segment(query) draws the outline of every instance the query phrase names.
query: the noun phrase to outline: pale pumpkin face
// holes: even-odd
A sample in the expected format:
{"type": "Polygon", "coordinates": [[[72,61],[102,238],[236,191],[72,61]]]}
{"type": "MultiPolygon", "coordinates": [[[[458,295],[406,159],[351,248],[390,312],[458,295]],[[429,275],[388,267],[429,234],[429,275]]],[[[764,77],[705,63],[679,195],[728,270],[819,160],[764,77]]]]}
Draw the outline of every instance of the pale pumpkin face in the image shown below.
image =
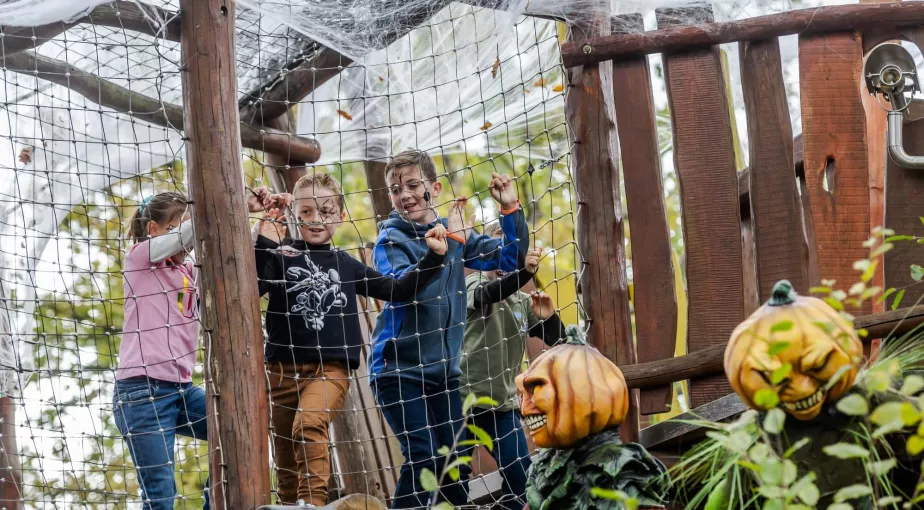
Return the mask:
{"type": "Polygon", "coordinates": [[[853,385],[862,357],[862,344],[853,326],[822,300],[816,298],[799,296],[793,293],[776,305],[772,299],[736,328],[725,351],[725,371],[732,388],[752,409],[765,410],[755,397],[760,390],[769,389],[778,393],[781,409],[799,420],[811,420],[819,414],[825,403],[834,403],[853,385]],[[779,370],[777,374],[778,381],[774,381],[774,372],[779,370]]]}
{"type": "Polygon", "coordinates": [[[623,422],[627,413],[629,402],[626,382],[618,367],[592,347],[580,344],[563,344],[555,347],[537,357],[527,370],[516,378],[521,414],[536,445],[545,448],[565,448],[571,446],[590,435],[623,422]]]}

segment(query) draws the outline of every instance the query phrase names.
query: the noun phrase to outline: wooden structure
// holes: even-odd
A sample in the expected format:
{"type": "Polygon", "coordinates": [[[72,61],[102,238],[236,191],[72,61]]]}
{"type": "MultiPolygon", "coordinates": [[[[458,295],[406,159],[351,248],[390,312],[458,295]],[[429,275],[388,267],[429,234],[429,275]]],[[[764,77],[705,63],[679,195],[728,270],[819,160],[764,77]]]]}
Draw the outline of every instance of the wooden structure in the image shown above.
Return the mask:
{"type": "MultiPolygon", "coordinates": [[[[860,89],[862,57],[876,42],[899,38],[922,44],[924,7],[921,3],[822,7],[739,21],[679,26],[680,11],[658,11],[658,30],[615,33],[608,17],[570,28],[571,38],[561,49],[569,75],[566,111],[574,135],[573,174],[578,199],[577,228],[581,259],[580,280],[591,342],[621,366],[631,389],[638,390],[623,436],[643,443],[668,460],[698,435],[694,427],[673,420],[641,429],[642,416],[668,411],[673,381],[689,380],[696,415],[722,421],[744,409],[722,376],[722,354],[732,328],[767,295],[774,281],[788,277],[801,293],[824,278],[846,284],[855,278],[853,262],[866,256],[861,245],[873,226],[882,224],[903,234],[924,235],[924,173],[886,164],[884,218],[871,190],[870,159],[883,152],[881,117],[865,111],[860,89]],[[674,358],[678,312],[647,56],[662,53],[671,112],[675,166],[680,182],[686,255],[686,284],[690,294],[687,355],[674,358]],[[736,169],[728,96],[718,44],[738,42],[750,148],[750,168],[736,169]],[[778,36],[799,33],[802,135],[793,139],[781,67],[778,36]],[[619,172],[628,190],[626,208],[632,223],[635,335],[631,321],[619,172]]],[[[4,66],[8,71],[30,73],[98,99],[101,105],[161,126],[184,126],[189,139],[190,187],[196,213],[197,249],[203,255],[203,317],[212,363],[208,367],[210,416],[234,425],[222,428],[211,420],[213,507],[249,509],[269,502],[267,422],[256,284],[239,172],[241,146],[264,151],[278,189],[289,189],[321,151],[316,141],[292,135],[289,109],[351,62],[328,47],[289,63],[281,73],[238,100],[233,68],[233,0],[182,0],[182,16],[162,11],[158,18],[171,21],[155,31],[134,2],[120,1],[98,8],[79,20],[29,29],[36,37],[5,37],[4,66]],[[61,62],[25,52],[82,22],[118,27],[181,42],[184,67],[184,106],[169,105],[127,90],[61,62]]],[[[385,499],[393,492],[402,456],[365,383],[365,366],[356,373],[343,411],[334,422],[337,485],[343,492],[364,492],[385,499]]],[[[879,313],[861,309],[856,323],[877,339],[924,322],[924,306],[879,313]]],[[[883,260],[885,287],[906,287],[906,304],[924,297],[924,288],[910,286],[911,247],[899,247],[883,260]]],[[[381,180],[382,154],[372,146],[365,166],[377,215],[386,215],[389,203],[381,180]]],[[[924,116],[914,104],[903,133],[909,153],[924,154],[924,116]]],[[[0,486],[0,498],[11,501],[18,498],[15,470],[0,486]]],[[[407,13],[404,28],[423,22],[433,9],[407,13]]],[[[363,303],[367,337],[378,305],[363,303]]],[[[616,26],[641,28],[641,16],[626,16],[616,26]]],[[[475,474],[492,471],[491,462],[482,454],[475,474]]],[[[493,0],[467,0],[490,7],[493,0]]]]}

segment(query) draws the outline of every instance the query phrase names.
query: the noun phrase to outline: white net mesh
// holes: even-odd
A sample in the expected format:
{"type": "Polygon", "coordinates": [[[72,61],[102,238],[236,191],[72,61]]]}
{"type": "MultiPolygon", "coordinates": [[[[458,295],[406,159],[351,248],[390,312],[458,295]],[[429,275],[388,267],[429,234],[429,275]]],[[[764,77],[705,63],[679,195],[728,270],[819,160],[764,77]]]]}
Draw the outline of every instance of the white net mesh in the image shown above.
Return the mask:
{"type": "MultiPolygon", "coordinates": [[[[179,44],[175,41],[178,1],[167,0],[151,5],[132,2],[22,0],[1,2],[0,75],[0,294],[0,383],[4,392],[4,467],[22,465],[16,495],[27,508],[140,508],[139,483],[132,456],[114,415],[113,391],[123,323],[126,222],[144,198],[163,191],[186,192],[182,124],[172,112],[182,105],[179,44]]],[[[578,208],[569,168],[571,148],[565,118],[566,71],[561,66],[560,45],[565,36],[564,21],[591,19],[601,8],[598,1],[532,0],[410,1],[241,0],[237,17],[238,84],[243,112],[254,113],[254,105],[295,107],[294,135],[318,140],[322,155],[307,173],[326,172],[342,183],[347,217],[333,244],[371,265],[378,220],[387,214],[372,205],[388,192],[367,178],[390,156],[409,148],[432,154],[444,193],[433,201],[444,216],[453,198],[466,195],[477,226],[493,223],[501,211],[488,192],[492,171],[513,176],[534,246],[545,249],[536,282],[527,285],[550,294],[564,324],[581,322],[576,287],[580,258],[574,239],[574,218],[578,208]],[[280,83],[309,83],[305,97],[279,96],[280,83]],[[314,66],[327,49],[339,57],[314,66]]],[[[390,497],[399,478],[401,437],[383,420],[365,364],[380,303],[363,299],[356,313],[362,330],[362,366],[351,372],[343,412],[332,414],[330,489],[390,497]]],[[[668,216],[675,253],[683,257],[678,193],[671,154],[670,121],[659,55],[649,58],[658,123],[668,216]]],[[[194,439],[180,439],[174,464],[181,508],[199,508],[206,483],[208,444],[194,439]]],[[[289,171],[285,159],[245,147],[244,184],[283,190],[289,171]]],[[[712,3],[715,20],[731,20],[834,2],[733,0],[712,3]]],[[[736,45],[724,45],[742,167],[747,164],[747,142],[736,45]]],[[[782,55],[794,132],[800,132],[797,49],[794,38],[783,38],[782,55]]],[[[654,8],[705,6],[693,0],[613,1],[610,14],[643,13],[646,29],[655,29],[654,8]]],[[[473,498],[495,489],[497,480],[486,454],[478,454],[469,490],[473,498]]],[[[479,425],[500,438],[516,438],[518,423],[505,424],[482,412],[479,425]]],[[[176,420],[158,428],[156,438],[197,433],[176,420]]],[[[191,388],[202,388],[202,356],[197,354],[191,388]]],[[[172,419],[189,418],[190,397],[183,397],[172,419]]],[[[543,349],[542,341],[531,337],[525,347],[527,359],[543,349]]],[[[271,408],[276,418],[298,407],[279,400],[271,408]]],[[[268,384],[288,380],[267,364],[268,384]]],[[[514,444],[514,463],[527,458],[530,450],[514,444]]],[[[285,472],[292,463],[274,452],[274,466],[285,472]]],[[[177,399],[181,392],[167,388],[156,399],[177,399]]],[[[443,396],[409,397],[434,406],[443,396]]],[[[614,30],[639,30],[614,19],[614,30]]],[[[687,404],[682,395],[675,399],[675,414],[687,404]]],[[[241,120],[259,125],[258,114],[241,120]]],[[[274,439],[288,432],[274,427],[274,439]]]]}

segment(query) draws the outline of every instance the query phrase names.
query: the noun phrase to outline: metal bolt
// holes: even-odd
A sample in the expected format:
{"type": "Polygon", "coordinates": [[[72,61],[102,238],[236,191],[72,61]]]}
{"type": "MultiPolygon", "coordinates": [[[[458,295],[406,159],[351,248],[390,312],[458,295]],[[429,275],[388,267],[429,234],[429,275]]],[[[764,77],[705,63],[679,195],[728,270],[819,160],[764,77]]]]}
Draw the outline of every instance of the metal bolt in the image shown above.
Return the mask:
{"type": "Polygon", "coordinates": [[[590,54],[593,50],[592,46],[588,44],[585,44],[582,49],[584,54],[590,54]]]}

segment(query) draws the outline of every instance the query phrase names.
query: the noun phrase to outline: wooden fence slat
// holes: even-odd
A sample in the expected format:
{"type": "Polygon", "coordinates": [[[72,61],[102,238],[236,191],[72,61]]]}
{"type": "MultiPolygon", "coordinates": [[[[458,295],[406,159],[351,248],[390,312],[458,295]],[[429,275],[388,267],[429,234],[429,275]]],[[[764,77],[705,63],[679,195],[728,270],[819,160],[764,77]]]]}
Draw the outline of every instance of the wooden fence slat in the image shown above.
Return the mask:
{"type": "MultiPolygon", "coordinates": [[[[834,279],[839,288],[848,289],[860,275],[852,268],[855,261],[866,258],[868,253],[861,243],[869,237],[870,217],[866,121],[857,83],[861,76],[862,44],[859,35],[854,33],[834,33],[803,37],[799,41],[799,57],[805,176],[814,227],[819,271],[821,279],[834,279]]],[[[867,302],[857,313],[869,314],[872,306],[867,302]]]]}
{"type": "MultiPolygon", "coordinates": [[[[631,224],[630,233],[634,290],[634,307],[636,327],[638,362],[649,362],[673,357],[677,340],[677,311],[671,255],[671,241],[664,200],[655,112],[647,56],[613,62],[613,87],[617,128],[620,146],[627,149],[620,154],[625,185],[628,213],[631,224]]],[[[640,411],[644,416],[668,411],[672,396],[672,385],[640,391],[640,411]]],[[[620,26],[643,29],[643,21],[640,14],[620,18],[620,26]]]]}
{"type": "Polygon", "coordinates": [[[809,287],[807,265],[803,260],[804,235],[801,218],[799,196],[794,171],[792,130],[783,77],[778,39],[739,43],[741,65],[742,86],[747,118],[750,161],[749,195],[754,231],[759,299],[761,303],[769,298],[774,284],[780,279],[789,279],[799,293],[807,293],[809,287]]]}
{"type": "MultiPolygon", "coordinates": [[[[571,70],[566,97],[566,112],[575,142],[572,154],[575,192],[578,198],[577,235],[581,256],[580,284],[583,304],[590,325],[588,331],[589,341],[606,356],[618,364],[627,365],[636,362],[629,307],[623,216],[621,209],[617,163],[618,155],[612,91],[612,64],[607,62],[571,70]]],[[[609,32],[610,20],[602,16],[587,26],[570,26],[572,40],[583,40],[590,36],[609,32]]],[[[628,417],[621,430],[623,440],[636,441],[638,429],[637,400],[631,399],[628,417]]]]}
{"type": "MultiPolygon", "coordinates": [[[[924,217],[924,173],[919,169],[905,169],[888,160],[885,181],[886,186],[885,225],[900,235],[924,236],[924,224],[920,218],[924,217]]],[[[886,253],[884,262],[885,280],[885,287],[905,288],[905,294],[902,301],[903,306],[915,305],[924,295],[924,284],[916,284],[911,277],[910,264],[922,264],[921,245],[907,242],[896,242],[894,249],[886,253]]],[[[906,152],[913,155],[924,154],[924,119],[903,125],[903,142],[906,152]]]]}
{"type": "MultiPolygon", "coordinates": [[[[726,343],[735,326],[744,318],[743,287],[743,265],[736,169],[725,87],[718,48],[711,47],[664,55],[664,66],[670,108],[672,112],[675,167],[680,185],[686,260],[687,289],[690,295],[687,342],[690,353],[726,343]]],[[[691,399],[693,408],[728,394],[731,390],[724,375],[691,380],[691,399]]],[[[659,8],[656,12],[659,27],[675,24],[684,18],[678,10],[659,8]]]]}

